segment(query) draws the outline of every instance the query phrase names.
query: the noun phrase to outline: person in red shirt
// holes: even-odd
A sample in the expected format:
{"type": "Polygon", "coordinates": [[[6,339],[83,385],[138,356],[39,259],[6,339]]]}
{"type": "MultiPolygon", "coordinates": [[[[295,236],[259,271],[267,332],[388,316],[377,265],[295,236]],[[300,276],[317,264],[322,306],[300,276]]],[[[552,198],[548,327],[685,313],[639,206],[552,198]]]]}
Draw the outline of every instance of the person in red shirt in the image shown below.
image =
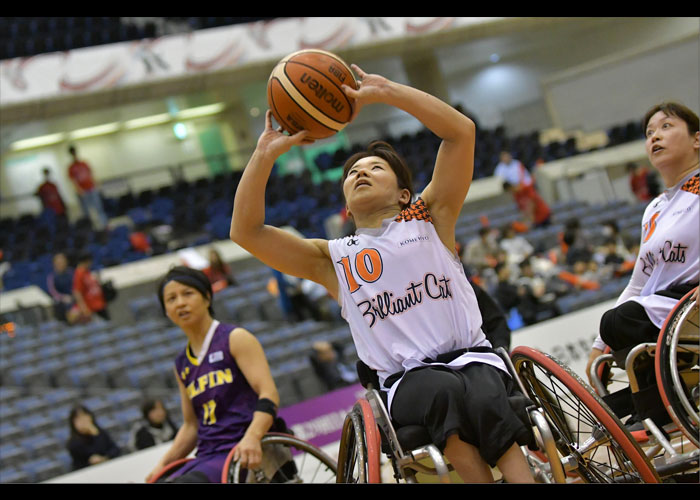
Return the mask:
{"type": "Polygon", "coordinates": [[[80,256],[77,267],[75,269],[73,280],[73,293],[77,304],[83,316],[89,319],[93,314],[97,314],[107,320],[111,319],[109,313],[101,284],[95,274],[91,271],[92,257],[88,254],[84,254],[80,256]]]}
{"type": "Polygon", "coordinates": [[[215,293],[229,286],[237,284],[230,267],[223,260],[221,256],[216,249],[212,248],[209,253],[210,262],[210,266],[202,270],[208,277],[215,293]]]}
{"type": "Polygon", "coordinates": [[[505,191],[509,191],[513,196],[515,202],[526,219],[526,223],[532,227],[543,227],[550,224],[551,210],[547,203],[541,197],[532,184],[515,186],[505,181],[503,184],[505,191]]]}
{"type": "Polygon", "coordinates": [[[66,213],[65,204],[56,185],[49,179],[50,173],[49,168],[44,168],[43,171],[44,177],[44,181],[37,189],[36,194],[40,199],[45,210],[50,210],[59,216],[64,216],[66,213]]]}
{"type": "Polygon", "coordinates": [[[108,218],[105,212],[100,194],[90,166],[85,161],[78,159],[76,147],[71,145],[68,150],[72,158],[72,161],[68,168],[68,174],[75,188],[82,207],[84,216],[89,218],[91,209],[95,211],[99,220],[100,229],[106,229],[108,222],[108,218]]]}

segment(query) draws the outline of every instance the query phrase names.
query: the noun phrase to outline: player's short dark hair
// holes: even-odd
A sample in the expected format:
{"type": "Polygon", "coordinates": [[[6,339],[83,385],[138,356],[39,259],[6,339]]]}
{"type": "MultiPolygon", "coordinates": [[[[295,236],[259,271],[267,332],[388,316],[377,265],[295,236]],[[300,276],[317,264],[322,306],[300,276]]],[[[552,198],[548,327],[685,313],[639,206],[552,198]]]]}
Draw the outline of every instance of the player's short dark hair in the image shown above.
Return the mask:
{"type": "Polygon", "coordinates": [[[410,193],[409,202],[401,206],[401,210],[407,208],[411,203],[415,194],[412,172],[404,160],[391,145],[383,141],[373,141],[368,146],[366,150],[357,152],[350,156],[346,161],[344,165],[341,181],[341,185],[345,180],[350,170],[356,162],[363,158],[374,156],[378,157],[386,161],[392,169],[397,177],[398,185],[400,189],[408,189],[410,193]]]}
{"type": "Polygon", "coordinates": [[[213,308],[213,292],[210,280],[204,272],[185,266],[175,266],[169,270],[167,274],[161,279],[158,285],[157,293],[163,314],[165,314],[165,308],[163,296],[163,291],[166,284],[171,281],[176,281],[180,283],[193,288],[199,292],[202,296],[210,301],[208,310],[213,318],[214,313],[213,308]]]}
{"type": "Polygon", "coordinates": [[[692,135],[699,131],[699,120],[698,115],[685,105],[677,102],[670,101],[660,103],[650,108],[644,116],[642,124],[644,133],[652,116],[660,111],[669,116],[674,116],[682,120],[687,124],[689,133],[692,135]]]}

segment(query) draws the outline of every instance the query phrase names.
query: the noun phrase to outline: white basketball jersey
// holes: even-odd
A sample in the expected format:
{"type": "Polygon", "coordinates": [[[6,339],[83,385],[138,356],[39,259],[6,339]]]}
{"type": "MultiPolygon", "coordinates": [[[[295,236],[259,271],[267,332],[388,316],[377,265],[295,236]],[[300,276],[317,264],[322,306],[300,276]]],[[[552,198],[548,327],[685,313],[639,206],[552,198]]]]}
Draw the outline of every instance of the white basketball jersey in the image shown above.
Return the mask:
{"type": "MultiPolygon", "coordinates": [[[[386,219],[380,228],[361,228],[352,236],[329,241],[329,247],[339,281],[339,299],[343,316],[349,324],[359,358],[377,372],[382,386],[387,377],[395,373],[426,365],[422,360],[462,348],[481,346],[491,346],[481,329],[482,320],[475,294],[465,275],[461,262],[440,240],[423,201],[419,200],[393,219],[386,219]]],[[[468,353],[447,364],[452,367],[459,367],[473,361],[488,363],[508,372],[499,355],[491,353],[468,353]]],[[[394,392],[399,383],[394,383],[389,394],[390,403],[394,392]]]]}
{"type": "Polygon", "coordinates": [[[700,269],[700,200],[698,193],[700,174],[694,172],[681,181],[677,186],[666,190],[649,203],[643,215],[640,250],[631,281],[637,281],[641,287],[640,295],[630,298],[643,305],[651,321],[660,328],[671,310],[677,303],[676,299],[657,295],[656,292],[687,283],[697,284],[700,269]]]}

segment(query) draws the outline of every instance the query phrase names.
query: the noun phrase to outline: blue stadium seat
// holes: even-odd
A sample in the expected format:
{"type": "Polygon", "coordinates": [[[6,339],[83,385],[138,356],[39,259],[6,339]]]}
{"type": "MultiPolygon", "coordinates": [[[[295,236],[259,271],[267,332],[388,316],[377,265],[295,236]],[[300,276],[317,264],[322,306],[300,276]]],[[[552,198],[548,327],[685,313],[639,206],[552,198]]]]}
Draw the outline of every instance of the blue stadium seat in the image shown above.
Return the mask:
{"type": "Polygon", "coordinates": [[[80,394],[77,390],[60,387],[60,388],[54,389],[44,394],[43,397],[50,405],[57,406],[65,404],[68,405],[73,405],[79,401],[80,394]]]}
{"type": "Polygon", "coordinates": [[[105,360],[109,360],[117,358],[120,351],[118,345],[102,345],[95,348],[90,351],[90,356],[95,363],[100,363],[105,360]]]}
{"type": "Polygon", "coordinates": [[[163,373],[158,369],[151,366],[139,366],[128,370],[127,377],[131,387],[144,390],[155,388],[164,388],[165,384],[163,377],[163,373]]]}
{"type": "Polygon", "coordinates": [[[18,444],[26,450],[32,458],[40,458],[51,454],[64,448],[65,444],[57,439],[52,434],[45,432],[43,432],[19,439],[18,444]]]}
{"type": "Polygon", "coordinates": [[[66,450],[62,450],[53,454],[53,458],[63,466],[64,473],[68,473],[72,471],[73,467],[71,454],[66,450]]]}
{"type": "Polygon", "coordinates": [[[121,358],[124,364],[127,368],[127,371],[135,368],[147,365],[151,362],[152,358],[150,352],[141,349],[139,350],[133,351],[122,354],[121,358]]]}
{"type": "Polygon", "coordinates": [[[0,422],[7,422],[12,421],[22,413],[21,409],[16,407],[14,404],[4,403],[0,403],[0,422]]]}
{"type": "Polygon", "coordinates": [[[104,397],[100,396],[94,396],[84,400],[83,405],[91,411],[95,416],[97,418],[111,413],[113,409],[113,405],[111,401],[104,397]]]}
{"type": "Polygon", "coordinates": [[[126,366],[121,358],[115,356],[114,358],[107,358],[100,361],[98,366],[107,379],[109,387],[118,387],[118,381],[122,373],[126,370],[126,366]]]}
{"type": "MultiPolygon", "coordinates": [[[[11,442],[7,443],[0,444],[0,476],[2,476],[2,470],[14,466],[20,465],[28,460],[30,455],[27,450],[15,442],[11,442]]],[[[0,477],[0,482],[3,482],[1,478],[0,477]]]]}
{"type": "Polygon", "coordinates": [[[28,483],[32,481],[31,475],[26,472],[18,467],[8,467],[0,470],[0,483],[6,484],[15,483],[28,483]]]}
{"type": "Polygon", "coordinates": [[[129,308],[132,314],[134,321],[140,321],[146,318],[155,318],[162,317],[161,307],[158,299],[154,294],[132,299],[129,303],[129,308]]]}
{"type": "Polygon", "coordinates": [[[39,364],[35,365],[14,367],[11,373],[11,378],[15,385],[26,388],[33,387],[50,387],[52,382],[51,378],[51,374],[44,369],[43,365],[39,364]]]}
{"type": "Polygon", "coordinates": [[[50,403],[43,398],[38,396],[30,395],[31,396],[26,396],[16,400],[13,405],[19,409],[26,414],[30,414],[44,411],[50,407],[50,403]]]}
{"type": "Polygon", "coordinates": [[[22,470],[27,473],[31,481],[36,483],[44,481],[63,474],[67,472],[61,462],[51,457],[41,457],[26,463],[22,466],[22,470]]]}
{"type": "Polygon", "coordinates": [[[122,410],[120,410],[114,413],[113,416],[117,421],[121,422],[122,427],[126,429],[130,428],[134,423],[142,419],[143,415],[139,409],[134,407],[130,407],[122,410]]]}
{"type": "Polygon", "coordinates": [[[576,293],[561,297],[556,301],[556,305],[562,315],[567,314],[574,311],[578,297],[576,293]]]}
{"type": "MultiPolygon", "coordinates": [[[[66,427],[72,409],[76,403],[61,403],[57,404],[46,411],[47,415],[53,419],[57,423],[61,422],[65,422],[66,427]]],[[[55,427],[54,432],[55,434],[55,427]]]]}
{"type": "Polygon", "coordinates": [[[108,388],[109,383],[105,374],[100,370],[91,366],[84,366],[68,370],[68,377],[72,386],[73,387],[85,389],[90,388],[108,388]]]}
{"type": "Polygon", "coordinates": [[[138,391],[126,389],[119,389],[114,391],[110,391],[106,396],[113,404],[115,408],[139,407],[142,397],[140,392],[138,391]]]}
{"type": "Polygon", "coordinates": [[[68,340],[64,341],[63,347],[67,352],[80,354],[80,353],[84,352],[90,348],[90,344],[88,338],[75,338],[68,340]]]}
{"type": "Polygon", "coordinates": [[[117,343],[120,339],[120,337],[112,332],[96,332],[88,338],[88,343],[93,347],[98,346],[113,345],[117,343]]]}
{"type": "Polygon", "coordinates": [[[55,425],[55,420],[49,416],[44,414],[33,414],[26,414],[17,420],[18,425],[23,428],[26,435],[31,435],[51,430],[55,425]]]}

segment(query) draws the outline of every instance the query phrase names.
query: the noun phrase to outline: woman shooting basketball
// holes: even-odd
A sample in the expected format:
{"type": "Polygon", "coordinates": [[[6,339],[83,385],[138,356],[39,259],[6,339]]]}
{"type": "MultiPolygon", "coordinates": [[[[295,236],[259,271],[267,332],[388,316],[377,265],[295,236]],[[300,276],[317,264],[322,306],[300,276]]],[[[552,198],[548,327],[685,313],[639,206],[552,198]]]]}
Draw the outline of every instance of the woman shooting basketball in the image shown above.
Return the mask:
{"type": "Polygon", "coordinates": [[[342,185],[348,212],[358,228],[355,235],[335,240],[305,239],[265,224],[265,187],[275,160],[293,146],[309,142],[305,130],[290,136],[272,128],[271,115],[267,114],[266,127],[243,174],[235,197],[230,238],[274,269],[322,284],[341,305],[343,317],[348,321],[360,360],[377,371],[384,390],[388,391],[390,412],[398,425],[417,424],[425,426],[465,482],[493,482],[490,466],[498,466],[508,482],[532,482],[532,476],[518,445],[529,432],[509,407],[507,396],[512,382],[500,357],[492,352],[481,328],[482,321],[475,296],[455,251],[455,225],[472,180],[475,137],[474,122],[450,106],[425,92],[352,68],[362,80],[358,91],[343,86],[345,94],[356,101],[355,117],[362,107],[376,102],[391,105],[411,114],[442,139],[431,182],[414,202],[410,172],[389,144],[373,143],[366,152],[354,155],[345,164],[342,185]]]}

